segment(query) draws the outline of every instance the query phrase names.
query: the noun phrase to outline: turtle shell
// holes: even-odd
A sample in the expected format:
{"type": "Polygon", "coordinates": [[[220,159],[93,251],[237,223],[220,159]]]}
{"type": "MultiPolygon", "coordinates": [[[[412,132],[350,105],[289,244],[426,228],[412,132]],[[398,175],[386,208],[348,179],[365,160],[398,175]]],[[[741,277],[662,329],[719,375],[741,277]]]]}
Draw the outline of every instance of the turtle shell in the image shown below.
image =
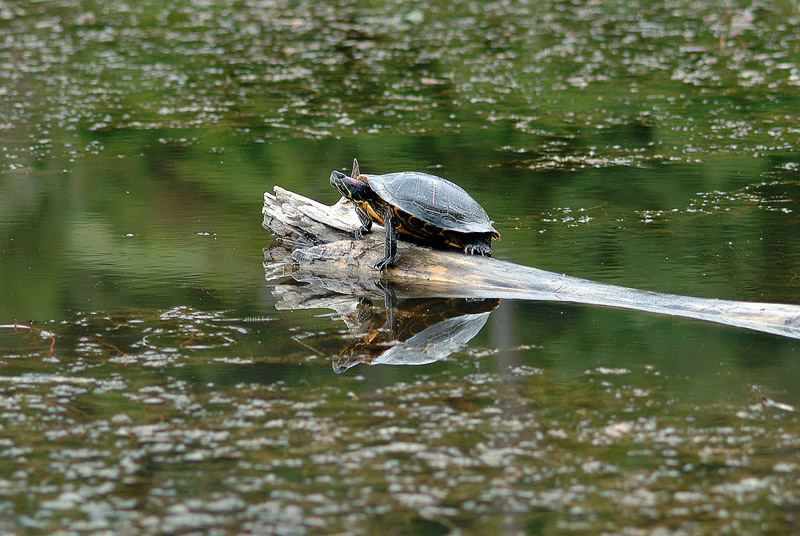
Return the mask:
{"type": "Polygon", "coordinates": [[[448,231],[460,233],[490,233],[499,236],[484,208],[461,187],[441,177],[421,172],[397,172],[380,175],[364,175],[373,191],[388,204],[398,208],[423,221],[448,231]]]}

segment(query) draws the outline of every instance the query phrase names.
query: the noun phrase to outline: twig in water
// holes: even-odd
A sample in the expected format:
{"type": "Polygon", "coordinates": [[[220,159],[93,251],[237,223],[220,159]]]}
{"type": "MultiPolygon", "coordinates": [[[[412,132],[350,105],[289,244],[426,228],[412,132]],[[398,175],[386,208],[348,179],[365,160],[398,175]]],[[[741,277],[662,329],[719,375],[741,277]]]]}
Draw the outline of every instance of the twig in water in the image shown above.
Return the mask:
{"type": "Polygon", "coordinates": [[[15,333],[18,330],[29,330],[38,333],[43,336],[50,339],[49,351],[47,357],[52,357],[54,352],[54,347],[56,342],[55,335],[51,332],[39,329],[28,325],[20,324],[15,320],[13,324],[0,324],[0,329],[14,329],[15,333]]]}

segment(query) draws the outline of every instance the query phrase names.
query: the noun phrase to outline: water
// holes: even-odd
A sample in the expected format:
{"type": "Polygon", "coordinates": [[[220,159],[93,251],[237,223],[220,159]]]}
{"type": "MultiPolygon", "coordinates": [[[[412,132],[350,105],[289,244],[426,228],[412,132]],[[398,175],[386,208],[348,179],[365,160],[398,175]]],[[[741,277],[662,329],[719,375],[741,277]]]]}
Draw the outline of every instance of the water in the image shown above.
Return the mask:
{"type": "Polygon", "coordinates": [[[278,185],[330,204],[338,199],[327,178],[357,157],[365,174],[415,169],[454,179],[483,204],[502,236],[493,255],[509,261],[627,287],[703,297],[800,304],[798,207],[798,13],[795,5],[698,4],[446,3],[201,3],[186,0],[172,3],[0,2],[0,531],[23,534],[344,533],[790,533],[798,531],[798,342],[719,325],[623,310],[557,303],[400,300],[396,322],[389,326],[380,293],[360,301],[299,286],[291,278],[266,282],[262,249],[275,241],[261,226],[262,193],[278,185]],[[438,354],[413,343],[446,333],[438,354]],[[328,301],[293,302],[303,292],[328,301]],[[406,341],[406,346],[388,346],[389,334],[406,341]]]}

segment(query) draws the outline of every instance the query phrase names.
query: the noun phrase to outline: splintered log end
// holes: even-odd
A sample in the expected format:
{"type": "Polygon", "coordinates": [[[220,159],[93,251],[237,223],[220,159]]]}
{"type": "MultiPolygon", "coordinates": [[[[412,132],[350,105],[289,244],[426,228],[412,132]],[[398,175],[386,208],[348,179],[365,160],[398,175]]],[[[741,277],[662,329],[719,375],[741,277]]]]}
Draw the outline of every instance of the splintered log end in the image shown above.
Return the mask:
{"type": "Polygon", "coordinates": [[[298,233],[314,237],[320,242],[326,242],[336,240],[347,234],[351,235],[361,225],[350,201],[341,198],[335,205],[328,206],[277,186],[274,186],[275,195],[268,192],[264,192],[264,202],[262,210],[263,218],[262,226],[280,237],[289,236],[298,233]]]}

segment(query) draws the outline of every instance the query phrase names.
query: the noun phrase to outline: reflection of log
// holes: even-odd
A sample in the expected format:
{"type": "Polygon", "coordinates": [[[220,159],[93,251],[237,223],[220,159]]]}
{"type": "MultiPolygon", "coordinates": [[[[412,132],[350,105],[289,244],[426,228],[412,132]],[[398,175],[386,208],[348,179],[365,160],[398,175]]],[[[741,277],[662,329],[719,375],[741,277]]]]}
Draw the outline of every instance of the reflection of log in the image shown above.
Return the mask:
{"type": "Polygon", "coordinates": [[[800,306],[697,298],[643,291],[594,282],[489,258],[470,256],[458,252],[437,250],[403,242],[399,243],[397,264],[382,274],[372,267],[383,255],[383,234],[380,229],[359,241],[352,240],[352,232],[359,224],[351,205],[343,201],[329,207],[275,186],[275,195],[264,193],[264,227],[282,238],[284,243],[294,248],[289,257],[273,262],[264,261],[268,279],[287,274],[289,269],[298,269],[310,276],[368,281],[379,279],[389,282],[399,295],[410,294],[444,297],[470,297],[538,300],[611,306],[703,320],[796,338],[800,338],[800,306]]]}
{"type": "Polygon", "coordinates": [[[491,312],[499,305],[499,300],[476,300],[429,298],[413,298],[399,303],[390,316],[388,309],[366,306],[361,310],[350,328],[355,337],[333,361],[334,372],[340,373],[360,363],[395,365],[422,365],[445,359],[468,344],[482,330],[491,312]]]}
{"type": "Polygon", "coordinates": [[[338,356],[333,357],[334,372],[341,373],[358,364],[420,365],[442,360],[465,346],[476,336],[500,301],[496,299],[412,298],[399,301],[392,299],[390,290],[377,291],[358,285],[330,285],[331,279],[316,278],[308,280],[306,285],[276,285],[272,291],[277,300],[277,310],[330,309],[337,311],[332,320],[344,321],[350,332],[349,341],[338,356]],[[386,307],[372,305],[372,297],[393,304],[386,307]]]}

